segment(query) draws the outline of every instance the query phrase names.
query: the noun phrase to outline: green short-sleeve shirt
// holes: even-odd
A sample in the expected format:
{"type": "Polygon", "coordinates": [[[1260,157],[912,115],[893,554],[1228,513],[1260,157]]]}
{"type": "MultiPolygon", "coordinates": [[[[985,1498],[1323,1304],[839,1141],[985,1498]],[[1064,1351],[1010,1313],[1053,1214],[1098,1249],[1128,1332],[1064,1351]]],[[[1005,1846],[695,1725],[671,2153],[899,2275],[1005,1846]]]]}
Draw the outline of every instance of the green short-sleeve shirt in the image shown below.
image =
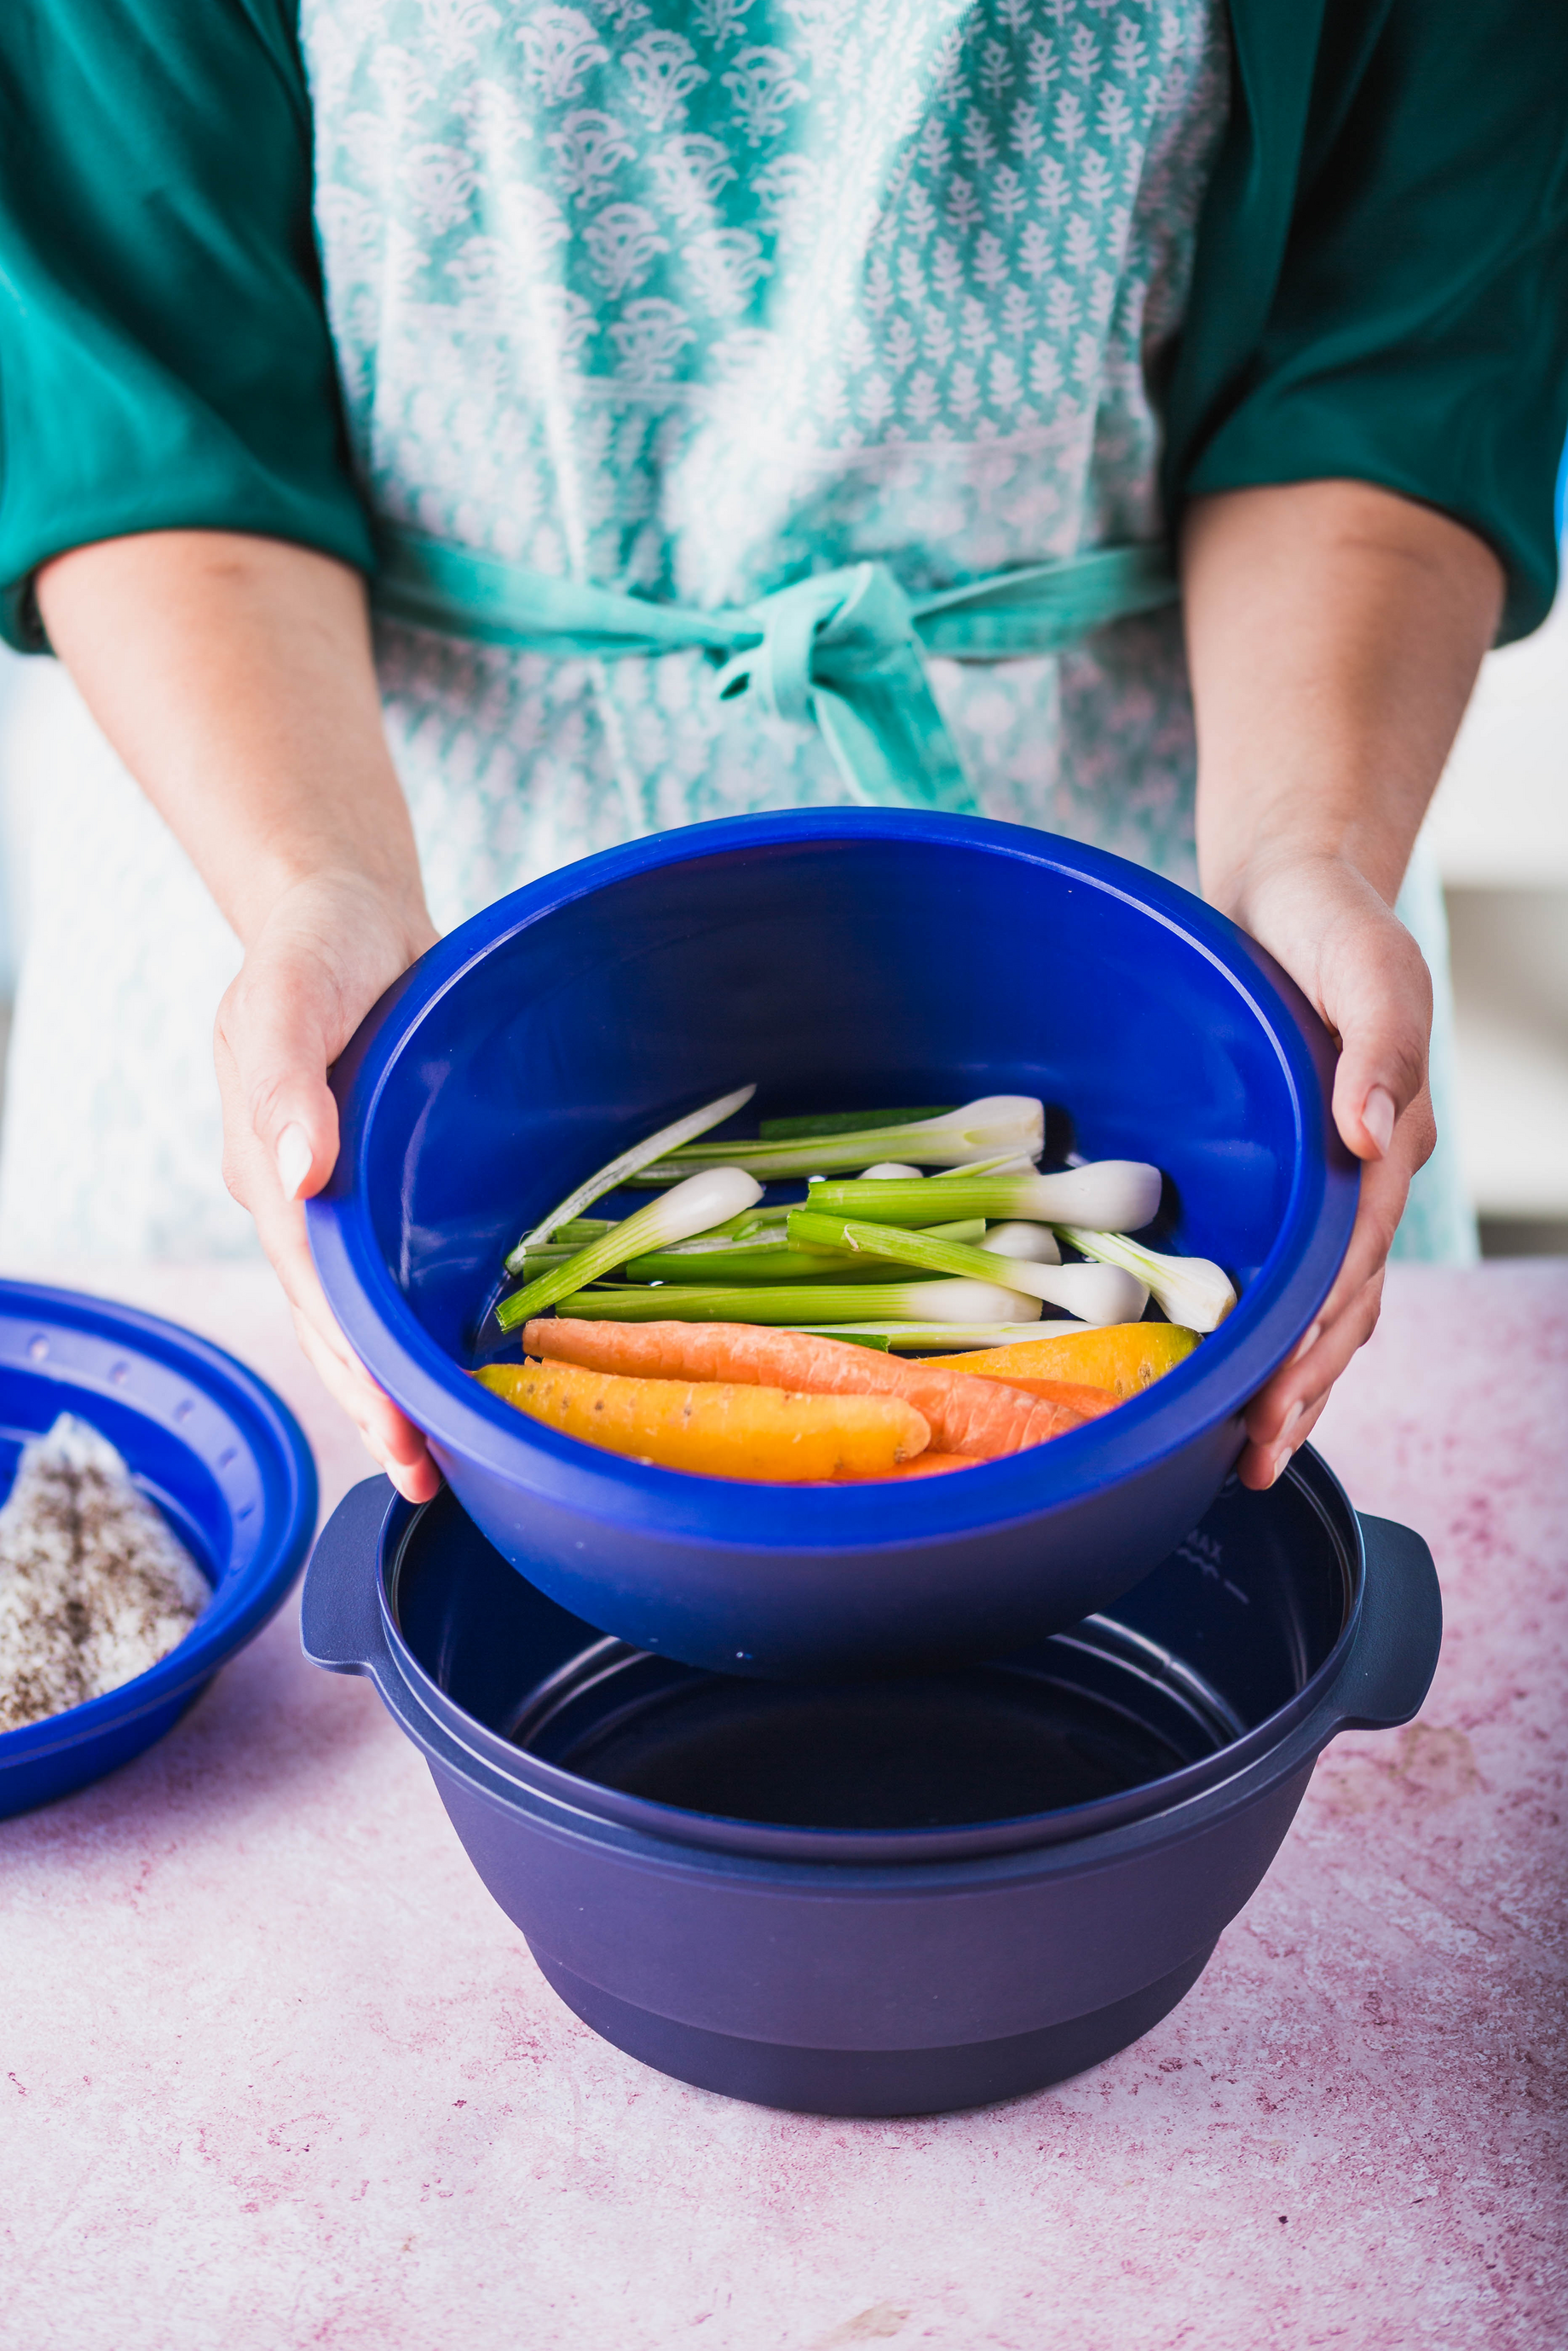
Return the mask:
{"type": "MultiPolygon", "coordinates": [[[[1231,0],[1231,110],[1202,216],[1190,303],[1165,398],[1166,514],[1195,492],[1330,475],[1370,479],[1454,514],[1494,546],[1509,573],[1505,638],[1536,625],[1554,592],[1552,487],[1568,400],[1568,11],[1522,0],[1231,0]]],[[[5,13],[0,36],[0,625],[16,644],[41,643],[27,591],[31,573],[52,554],[104,538],[162,528],[215,527],[296,539],[369,569],[370,522],[347,445],[312,228],[310,109],[293,0],[53,0],[5,13]]]]}

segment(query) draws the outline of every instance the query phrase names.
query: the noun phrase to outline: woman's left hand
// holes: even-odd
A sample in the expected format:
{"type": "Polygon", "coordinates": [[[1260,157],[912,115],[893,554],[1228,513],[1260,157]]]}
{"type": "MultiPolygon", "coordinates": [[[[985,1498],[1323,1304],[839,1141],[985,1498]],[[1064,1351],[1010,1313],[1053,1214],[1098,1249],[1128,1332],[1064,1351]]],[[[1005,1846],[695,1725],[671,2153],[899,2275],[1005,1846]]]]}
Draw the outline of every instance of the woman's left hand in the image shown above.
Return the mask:
{"type": "Polygon", "coordinates": [[[1437,1137],[1426,1069],[1432,1002],[1431,981],[1416,943],[1364,878],[1342,861],[1294,859],[1253,880],[1243,909],[1244,925],[1287,969],[1342,1043],[1332,1102],[1334,1121],[1344,1144],[1364,1164],[1357,1215],[1345,1258],[1323,1306],[1290,1359],[1252,1401],[1246,1416],[1248,1443],[1238,1468],[1244,1484],[1260,1489],[1271,1485],[1313,1427],[1333,1385],[1378,1320],[1385,1264],[1413,1176],[1430,1155],[1437,1137]]]}
{"type": "Polygon", "coordinates": [[[1198,743],[1197,846],[1205,893],[1276,956],[1342,1041],[1332,1107],[1340,1135],[1364,1165],[1359,1208],[1347,1254],[1323,1307],[1292,1355],[1250,1404],[1239,1475],[1252,1488],[1270,1486],[1313,1426],[1333,1382],[1375,1326],[1387,1257],[1413,1175],[1432,1153],[1436,1134],[1426,1071],[1433,993],[1422,955],[1391,908],[1500,609],[1503,574],[1495,556],[1469,529],[1441,513],[1364,482],[1316,480],[1207,495],[1188,507],[1182,536],[1184,607],[1198,743]]]}

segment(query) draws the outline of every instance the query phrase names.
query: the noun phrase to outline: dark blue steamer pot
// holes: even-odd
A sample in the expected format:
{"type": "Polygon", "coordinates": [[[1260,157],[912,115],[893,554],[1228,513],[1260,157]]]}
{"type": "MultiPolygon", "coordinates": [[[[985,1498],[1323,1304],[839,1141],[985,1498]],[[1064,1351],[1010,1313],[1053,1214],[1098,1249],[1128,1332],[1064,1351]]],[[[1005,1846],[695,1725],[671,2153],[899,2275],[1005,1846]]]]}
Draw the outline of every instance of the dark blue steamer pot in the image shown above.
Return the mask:
{"type": "Polygon", "coordinates": [[[1358,1176],[1328,1116],[1334,1050],[1322,1025],[1270,957],[1192,895],[1120,860],[1032,830],[906,811],[827,810],[713,823],[656,837],[573,865],[495,904],[428,953],[376,1007],[338,1065],[343,1147],[329,1187],[310,1207],[310,1242],[332,1310],[377,1380],[422,1428],[461,1504],[504,1555],[571,1612],[641,1647],[741,1675],[852,1674],[999,1654],[1104,1606],[1149,1571],[1202,1516],[1239,1452],[1244,1404],[1295,1345],[1330,1287],[1354,1222],[1358,1176]],[[767,1489],[635,1464],[533,1424],[465,1377],[507,1249],[580,1176],[682,1110],[751,1079],[760,1089],[747,1115],[1022,1092],[1065,1108],[1079,1152],[1155,1160],[1167,1174],[1165,1245],[1221,1259],[1240,1282],[1240,1305],[1193,1357],[1136,1401],[1047,1447],[941,1480],[833,1489],[767,1489]]]}
{"type": "Polygon", "coordinates": [[[1103,1616],[996,1664],[866,1684],[784,1685],[710,1674],[604,1639],[512,1571],[447,1496],[416,1511],[375,1479],[348,1496],[319,1541],[308,1574],[301,1618],[307,1654],[328,1669],[371,1674],[393,1717],[423,1752],[469,1858],[562,1999],[603,2036],[650,2064],[703,2086],[775,2106],[856,2116],[943,2110],[1032,2090],[1100,2061],[1151,2028],[1184,1994],[1271,1862],[1323,1747],[1340,1729],[1407,1720],[1421,1705],[1437,1658],[1441,1612],[1429,1552],[1405,1528],[1355,1515],[1322,1463],[1306,1448],[1268,1496],[1230,1486],[1177,1552],[1103,1616]]]}
{"type": "Polygon", "coordinates": [[[8,1817],[78,1789],[137,1756],[171,1729],[225,1662],[256,1634],[282,1604],[303,1562],[316,1520],[317,1484],[312,1456],[293,1416],[267,1386],[231,1356],[185,1330],[125,1306],[23,1282],[0,1281],[0,1495],[8,1490],[22,1446],[66,1411],[78,1415],[118,1447],[140,1487],[160,1508],[214,1587],[214,1597],[188,1637],[157,1665],[114,1691],[38,1722],[0,1734],[0,1817],[8,1817]]]}

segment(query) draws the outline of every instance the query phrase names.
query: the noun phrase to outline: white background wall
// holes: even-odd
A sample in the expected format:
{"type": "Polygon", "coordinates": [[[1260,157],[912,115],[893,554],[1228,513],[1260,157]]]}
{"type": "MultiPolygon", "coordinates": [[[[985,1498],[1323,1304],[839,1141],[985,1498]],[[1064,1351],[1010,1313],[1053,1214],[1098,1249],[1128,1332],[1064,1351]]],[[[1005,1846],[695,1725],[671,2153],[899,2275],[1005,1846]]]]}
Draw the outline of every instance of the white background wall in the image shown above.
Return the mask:
{"type": "Polygon", "coordinates": [[[1471,1188],[1483,1218],[1568,1221],[1568,592],[1533,637],[1489,656],[1428,820],[1447,890],[1455,970],[1461,1143],[1471,1188]]]}

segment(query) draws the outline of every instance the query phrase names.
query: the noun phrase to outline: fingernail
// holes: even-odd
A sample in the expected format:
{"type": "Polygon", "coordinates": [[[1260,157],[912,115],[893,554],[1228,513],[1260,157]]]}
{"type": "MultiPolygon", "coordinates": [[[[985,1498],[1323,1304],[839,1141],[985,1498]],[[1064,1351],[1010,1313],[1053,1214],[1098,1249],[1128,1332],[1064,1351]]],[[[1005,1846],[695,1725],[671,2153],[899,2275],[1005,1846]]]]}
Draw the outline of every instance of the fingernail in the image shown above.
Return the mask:
{"type": "Polygon", "coordinates": [[[1384,1086],[1376,1085],[1370,1090],[1364,1104],[1362,1116],[1364,1127],[1376,1146],[1379,1156],[1385,1155],[1392,1140],[1396,1113],[1393,1097],[1384,1086]]]}
{"type": "Polygon", "coordinates": [[[1279,1441],[1282,1442],[1301,1417],[1304,1408],[1303,1400],[1298,1399],[1289,1406],[1281,1424],[1279,1441]]]}
{"type": "Polygon", "coordinates": [[[1270,1486],[1277,1484],[1285,1472],[1292,1457],[1295,1448],[1289,1446],[1285,1446],[1281,1448],[1276,1457],[1273,1471],[1270,1481],[1270,1486]]]}
{"type": "Polygon", "coordinates": [[[1292,1364],[1309,1353],[1322,1336],[1323,1325],[1320,1320],[1311,1325],[1299,1343],[1288,1361],[1292,1364]]]}
{"type": "Polygon", "coordinates": [[[291,1201],[297,1198],[309,1173],[313,1155],[309,1140],[303,1128],[297,1123],[291,1123],[283,1130],[277,1145],[277,1161],[280,1181],[285,1198],[291,1201]]]}

